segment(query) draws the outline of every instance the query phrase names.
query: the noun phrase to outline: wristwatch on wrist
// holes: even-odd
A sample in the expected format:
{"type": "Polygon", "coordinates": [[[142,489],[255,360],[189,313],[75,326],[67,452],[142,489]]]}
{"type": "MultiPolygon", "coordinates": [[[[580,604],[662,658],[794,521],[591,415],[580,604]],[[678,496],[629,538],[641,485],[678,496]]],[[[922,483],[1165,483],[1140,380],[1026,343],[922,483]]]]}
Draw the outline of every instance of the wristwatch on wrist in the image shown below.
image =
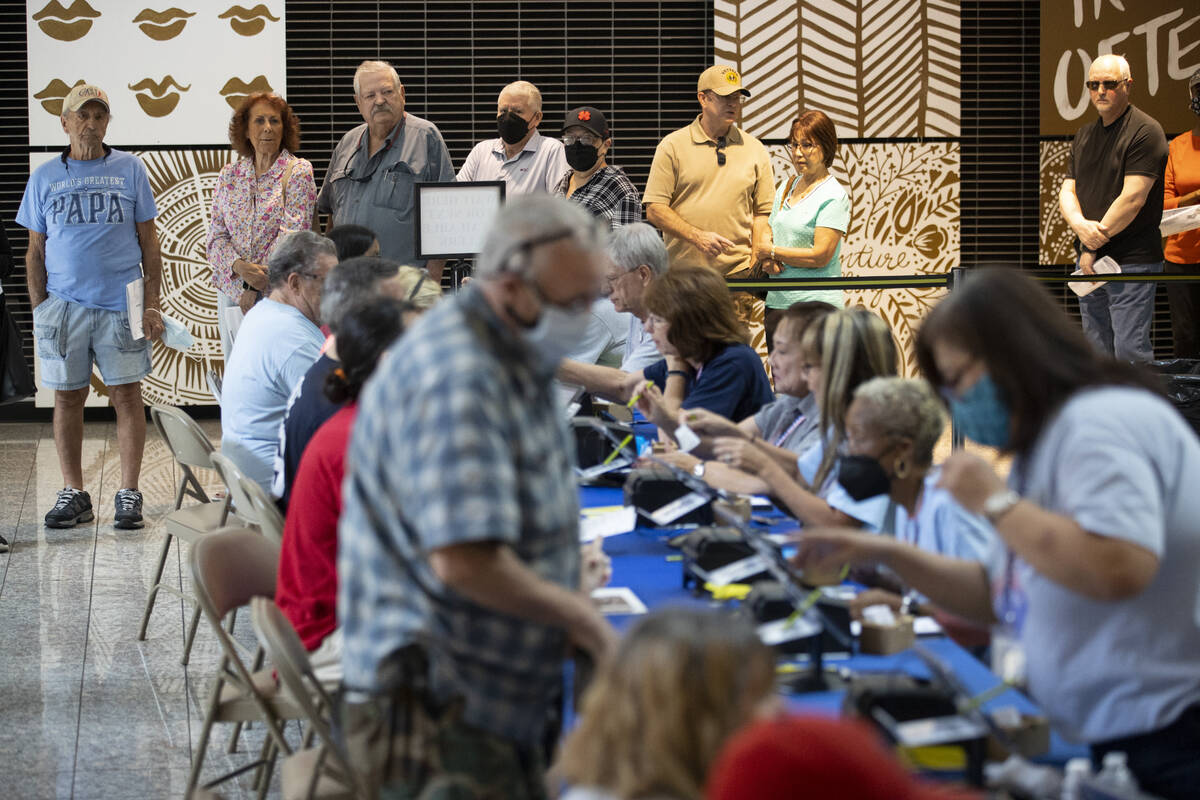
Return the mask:
{"type": "Polygon", "coordinates": [[[982,512],[984,517],[994,525],[1022,499],[1015,491],[1006,488],[993,494],[984,501],[982,512]]]}
{"type": "Polygon", "coordinates": [[[698,478],[703,478],[706,470],[706,461],[699,461],[692,469],[692,474],[698,478]]]}

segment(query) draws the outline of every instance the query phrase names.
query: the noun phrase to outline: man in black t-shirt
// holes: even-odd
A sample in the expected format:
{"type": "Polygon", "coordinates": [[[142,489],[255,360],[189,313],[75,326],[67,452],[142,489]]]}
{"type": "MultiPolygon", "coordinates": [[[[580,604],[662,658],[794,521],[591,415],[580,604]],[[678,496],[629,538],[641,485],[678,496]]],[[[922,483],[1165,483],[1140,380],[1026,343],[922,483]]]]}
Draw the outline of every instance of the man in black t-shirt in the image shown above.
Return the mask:
{"type": "MultiPolygon", "coordinates": [[[[1128,62],[1121,56],[1108,54],[1098,57],[1089,70],[1087,88],[1100,118],[1083,126],[1073,140],[1067,176],[1060,193],[1060,210],[1077,237],[1078,267],[1086,274],[1092,274],[1094,262],[1108,256],[1119,264],[1122,273],[1162,272],[1163,258],[1159,228],[1162,214],[1164,174],[1168,151],[1166,138],[1159,123],[1129,103],[1131,80],[1128,62]]],[[[1110,282],[1080,299],[1084,331],[1092,342],[1103,351],[1126,361],[1151,361],[1150,329],[1156,284],[1110,282]]]]}

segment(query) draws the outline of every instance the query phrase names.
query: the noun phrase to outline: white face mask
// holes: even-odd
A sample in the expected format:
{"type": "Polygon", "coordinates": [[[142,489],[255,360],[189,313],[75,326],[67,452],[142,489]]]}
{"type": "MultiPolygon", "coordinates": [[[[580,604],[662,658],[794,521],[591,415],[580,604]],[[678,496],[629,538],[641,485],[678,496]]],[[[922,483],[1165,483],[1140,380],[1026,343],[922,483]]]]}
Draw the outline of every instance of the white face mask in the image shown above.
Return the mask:
{"type": "Polygon", "coordinates": [[[550,369],[556,368],[558,364],[564,357],[581,343],[591,318],[590,309],[586,308],[579,311],[572,311],[544,302],[540,316],[534,326],[523,331],[522,335],[526,343],[539,357],[544,365],[550,369]]]}
{"type": "Polygon", "coordinates": [[[164,329],[161,339],[164,346],[180,351],[186,351],[192,346],[194,339],[187,327],[180,321],[165,314],[161,314],[164,329]]]}

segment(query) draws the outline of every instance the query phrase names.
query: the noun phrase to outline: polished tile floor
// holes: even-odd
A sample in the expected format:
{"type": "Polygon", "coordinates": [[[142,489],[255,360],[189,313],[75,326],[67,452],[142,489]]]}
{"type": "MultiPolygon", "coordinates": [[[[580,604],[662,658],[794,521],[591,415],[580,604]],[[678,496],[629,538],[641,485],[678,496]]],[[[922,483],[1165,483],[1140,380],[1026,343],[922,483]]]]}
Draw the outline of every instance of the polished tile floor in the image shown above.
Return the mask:
{"type": "MultiPolygon", "coordinates": [[[[0,557],[0,798],[182,798],[220,650],[203,619],[188,668],[180,665],[187,609],[174,595],[160,594],[144,643],[135,639],[161,543],[162,519],[171,508],[178,472],[167,449],[150,424],[141,478],[146,526],[140,531],[116,531],[112,526],[114,494],[119,487],[119,462],[114,423],[86,423],[83,457],[85,481],[96,511],[96,520],[69,530],[48,530],[41,522],[62,483],[49,423],[1,423],[0,428],[0,533],[11,542],[11,552],[0,557]]],[[[262,741],[261,725],[244,736],[236,754],[225,754],[229,726],[216,727],[202,780],[246,762],[262,741]]],[[[188,568],[174,545],[163,577],[177,583],[188,568]]],[[[254,797],[249,777],[219,787],[225,798],[254,797]]],[[[237,631],[242,642],[253,641],[247,613],[239,616],[237,631]]],[[[214,441],[220,441],[217,421],[200,423],[214,441]]],[[[219,484],[215,474],[200,474],[215,489],[219,484]]],[[[279,795],[277,772],[270,796],[279,795]]]]}

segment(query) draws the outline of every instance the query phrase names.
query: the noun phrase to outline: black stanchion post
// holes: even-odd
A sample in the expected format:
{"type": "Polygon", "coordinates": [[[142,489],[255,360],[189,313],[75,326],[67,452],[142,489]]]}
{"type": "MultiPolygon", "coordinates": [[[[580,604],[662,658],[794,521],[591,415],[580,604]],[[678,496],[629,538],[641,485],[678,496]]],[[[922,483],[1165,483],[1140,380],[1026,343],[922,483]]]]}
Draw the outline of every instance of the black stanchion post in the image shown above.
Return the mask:
{"type": "MultiPolygon", "coordinates": [[[[947,282],[949,291],[953,292],[960,288],[966,278],[966,269],[960,266],[952,269],[949,274],[947,282]]],[[[952,450],[957,450],[962,448],[964,439],[962,433],[955,424],[951,415],[951,432],[952,450]]]]}

